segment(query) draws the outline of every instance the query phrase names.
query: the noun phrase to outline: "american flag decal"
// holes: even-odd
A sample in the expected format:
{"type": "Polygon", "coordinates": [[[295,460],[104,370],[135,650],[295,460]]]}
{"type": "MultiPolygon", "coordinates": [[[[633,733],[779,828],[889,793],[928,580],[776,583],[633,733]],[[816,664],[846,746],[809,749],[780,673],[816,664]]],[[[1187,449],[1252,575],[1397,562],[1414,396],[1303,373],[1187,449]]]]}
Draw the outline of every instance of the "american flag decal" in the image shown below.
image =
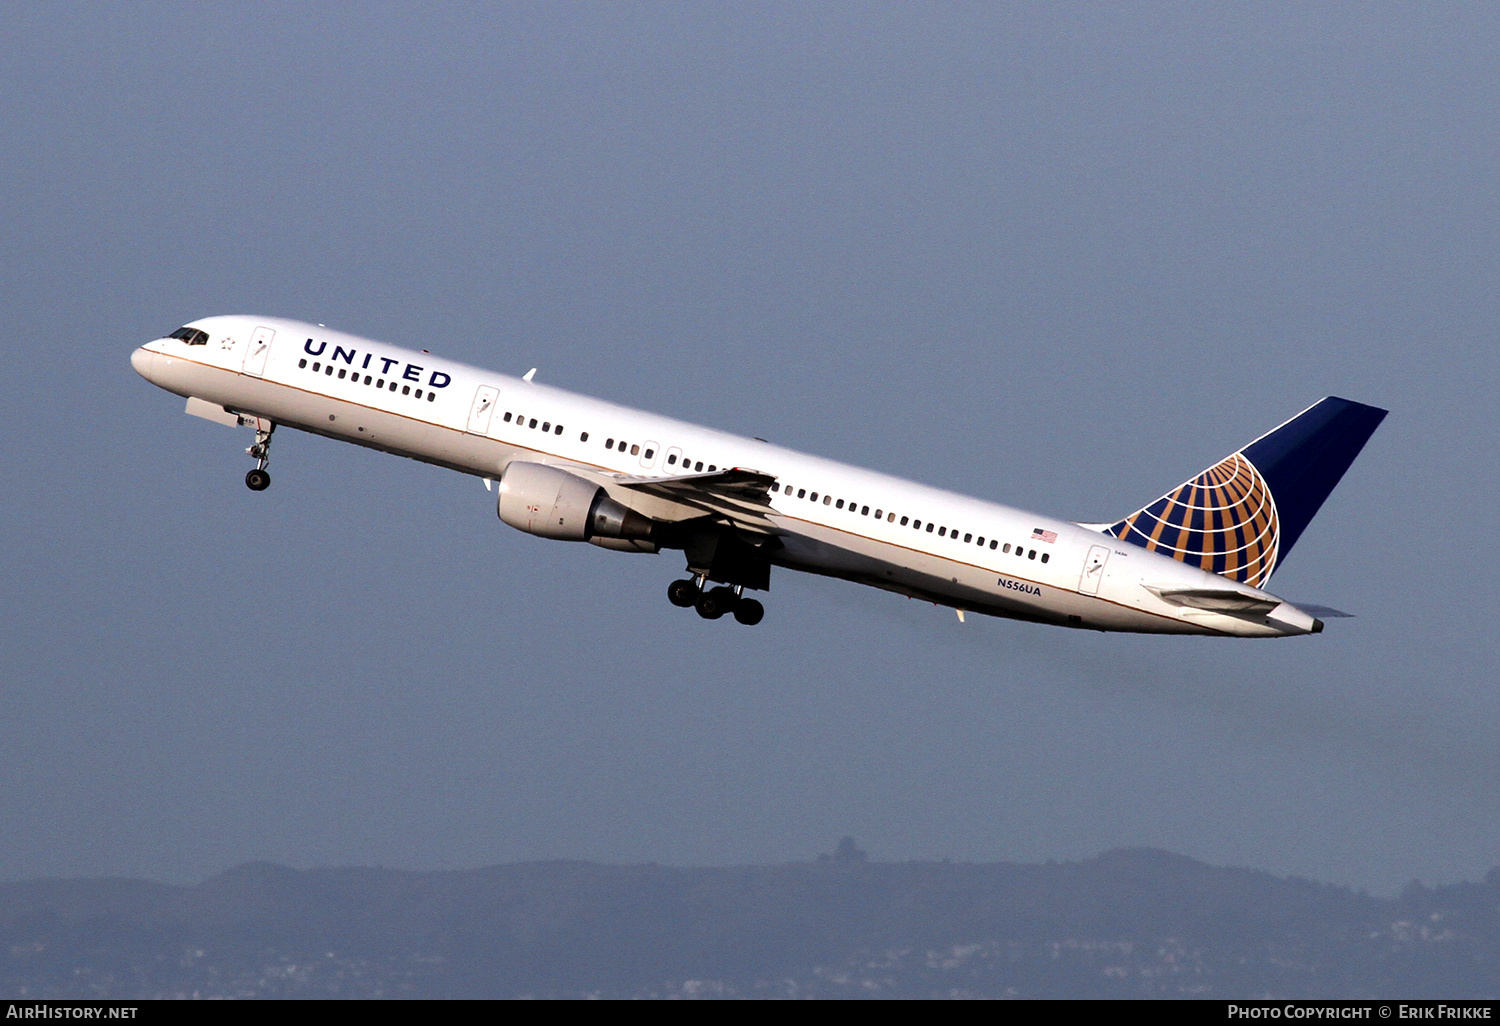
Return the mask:
{"type": "Polygon", "coordinates": [[[1055,542],[1057,538],[1056,532],[1044,530],[1040,528],[1035,528],[1031,536],[1032,540],[1038,540],[1049,543],[1055,542]]]}

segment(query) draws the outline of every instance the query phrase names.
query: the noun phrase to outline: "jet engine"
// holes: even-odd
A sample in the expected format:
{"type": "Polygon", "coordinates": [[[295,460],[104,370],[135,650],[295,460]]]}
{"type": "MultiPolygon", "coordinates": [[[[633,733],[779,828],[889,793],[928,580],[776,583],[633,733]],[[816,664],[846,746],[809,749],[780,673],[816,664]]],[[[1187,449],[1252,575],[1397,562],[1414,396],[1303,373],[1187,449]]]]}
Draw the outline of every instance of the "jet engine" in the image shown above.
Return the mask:
{"type": "Polygon", "coordinates": [[[560,468],[522,461],[510,463],[502,475],[498,488],[497,513],[502,521],[519,530],[548,539],[589,542],[620,551],[657,552],[659,547],[651,538],[653,524],[651,520],[611,499],[604,488],[560,468]]]}

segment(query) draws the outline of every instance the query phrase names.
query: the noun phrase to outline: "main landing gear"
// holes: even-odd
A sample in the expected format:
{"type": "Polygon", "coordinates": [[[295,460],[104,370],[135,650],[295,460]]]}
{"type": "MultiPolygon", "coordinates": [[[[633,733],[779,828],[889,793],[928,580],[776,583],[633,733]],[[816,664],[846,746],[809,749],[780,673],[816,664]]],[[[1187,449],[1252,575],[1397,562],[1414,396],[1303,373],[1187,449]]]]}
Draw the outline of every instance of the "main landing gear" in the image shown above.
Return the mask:
{"type": "Polygon", "coordinates": [[[699,615],[705,619],[716,620],[730,612],[740,624],[751,626],[759,623],[764,617],[764,607],[758,600],[743,597],[741,586],[719,586],[703,591],[704,577],[672,581],[667,592],[670,603],[681,608],[695,607],[699,615]]]}
{"type": "Polygon", "coordinates": [[[271,479],[268,472],[269,456],[269,447],[275,427],[274,423],[259,420],[255,422],[256,432],[256,442],[246,449],[246,453],[257,460],[257,466],[246,474],[245,482],[250,491],[263,491],[269,486],[271,479]]]}

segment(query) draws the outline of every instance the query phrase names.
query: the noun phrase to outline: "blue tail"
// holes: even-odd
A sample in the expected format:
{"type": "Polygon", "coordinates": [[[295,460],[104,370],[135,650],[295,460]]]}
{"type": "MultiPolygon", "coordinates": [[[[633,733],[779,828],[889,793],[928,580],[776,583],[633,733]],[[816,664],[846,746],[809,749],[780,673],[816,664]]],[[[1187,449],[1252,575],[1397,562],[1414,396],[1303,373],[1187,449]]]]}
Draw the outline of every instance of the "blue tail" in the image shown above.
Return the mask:
{"type": "Polygon", "coordinates": [[[1252,586],[1262,585],[1285,558],[1388,411],[1330,396],[1105,531],[1113,536],[1252,586]]]}

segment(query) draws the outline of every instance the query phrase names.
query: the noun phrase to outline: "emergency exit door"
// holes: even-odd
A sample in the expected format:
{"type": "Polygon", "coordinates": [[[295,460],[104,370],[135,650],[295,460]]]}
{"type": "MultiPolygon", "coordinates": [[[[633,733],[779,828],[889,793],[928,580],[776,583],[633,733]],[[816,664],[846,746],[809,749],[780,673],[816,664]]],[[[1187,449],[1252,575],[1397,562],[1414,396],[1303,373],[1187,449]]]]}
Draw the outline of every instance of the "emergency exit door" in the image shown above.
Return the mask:
{"type": "Polygon", "coordinates": [[[493,386],[481,385],[476,392],[468,423],[467,432],[483,436],[487,433],[497,399],[499,390],[493,386]]]}
{"type": "Polygon", "coordinates": [[[1104,574],[1104,570],[1110,551],[1110,547],[1106,545],[1095,545],[1090,548],[1081,573],[1078,591],[1083,594],[1096,596],[1104,574]]]}

